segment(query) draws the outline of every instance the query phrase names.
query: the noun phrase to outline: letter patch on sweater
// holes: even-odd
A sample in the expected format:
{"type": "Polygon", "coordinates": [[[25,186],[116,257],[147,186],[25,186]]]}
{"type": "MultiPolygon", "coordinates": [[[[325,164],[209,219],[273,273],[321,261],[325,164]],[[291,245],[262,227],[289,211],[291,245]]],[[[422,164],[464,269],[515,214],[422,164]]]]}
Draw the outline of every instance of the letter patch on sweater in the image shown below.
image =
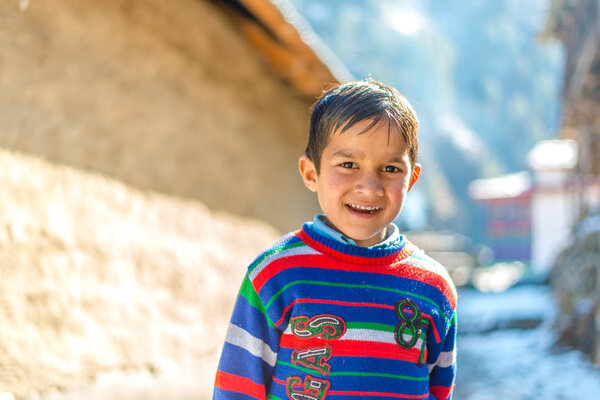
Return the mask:
{"type": "Polygon", "coordinates": [[[286,393],[291,400],[322,400],[325,398],[330,385],[329,381],[311,377],[310,375],[307,375],[304,380],[304,385],[300,377],[288,377],[286,384],[286,393]]]}
{"type": "Polygon", "coordinates": [[[412,349],[417,343],[420,337],[422,340],[421,351],[419,356],[418,365],[422,365],[426,347],[426,339],[425,334],[429,321],[423,317],[416,303],[409,299],[403,299],[398,301],[395,307],[395,311],[397,316],[401,322],[396,327],[394,332],[396,341],[400,346],[407,350],[412,349]]]}
{"type": "Polygon", "coordinates": [[[345,333],[346,329],[345,322],[339,317],[333,315],[321,314],[310,318],[306,316],[297,316],[291,319],[291,330],[295,336],[303,338],[320,337],[324,339],[337,339],[345,333]]]}
{"type": "Polygon", "coordinates": [[[311,347],[303,349],[297,349],[292,352],[292,363],[295,365],[299,364],[303,366],[320,372],[324,375],[328,374],[330,370],[330,366],[326,361],[331,358],[331,348],[328,344],[323,347],[311,347]]]}

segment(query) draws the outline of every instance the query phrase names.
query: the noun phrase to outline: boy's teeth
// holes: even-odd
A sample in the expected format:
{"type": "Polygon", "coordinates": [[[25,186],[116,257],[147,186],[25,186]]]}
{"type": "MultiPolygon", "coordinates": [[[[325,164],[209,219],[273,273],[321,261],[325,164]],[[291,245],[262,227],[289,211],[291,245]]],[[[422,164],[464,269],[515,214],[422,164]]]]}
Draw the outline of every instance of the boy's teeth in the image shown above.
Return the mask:
{"type": "Polygon", "coordinates": [[[374,211],[379,209],[379,207],[372,207],[364,206],[360,205],[350,204],[351,207],[357,209],[367,211],[374,211]]]}

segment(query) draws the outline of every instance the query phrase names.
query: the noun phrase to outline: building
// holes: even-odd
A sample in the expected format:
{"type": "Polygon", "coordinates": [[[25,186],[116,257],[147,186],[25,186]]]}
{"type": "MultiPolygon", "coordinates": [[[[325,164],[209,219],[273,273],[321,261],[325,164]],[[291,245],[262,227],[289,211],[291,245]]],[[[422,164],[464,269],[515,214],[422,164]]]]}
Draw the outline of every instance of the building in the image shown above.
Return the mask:
{"type": "Polygon", "coordinates": [[[588,204],[599,198],[598,181],[579,181],[573,172],[577,164],[578,145],[572,140],[546,140],[538,143],[528,155],[529,170],[494,178],[475,180],[469,187],[470,196],[486,208],[486,230],[490,246],[497,261],[521,260],[530,263],[531,274],[544,276],[548,273],[557,254],[569,244],[572,239],[572,228],[578,217],[579,206],[582,202],[588,204]]]}
{"type": "Polygon", "coordinates": [[[529,260],[531,256],[531,200],[532,186],[530,173],[526,171],[516,173],[494,178],[478,180],[472,183],[469,190],[472,198],[484,204],[486,211],[486,233],[494,254],[494,259],[499,261],[520,260],[529,260]]]}

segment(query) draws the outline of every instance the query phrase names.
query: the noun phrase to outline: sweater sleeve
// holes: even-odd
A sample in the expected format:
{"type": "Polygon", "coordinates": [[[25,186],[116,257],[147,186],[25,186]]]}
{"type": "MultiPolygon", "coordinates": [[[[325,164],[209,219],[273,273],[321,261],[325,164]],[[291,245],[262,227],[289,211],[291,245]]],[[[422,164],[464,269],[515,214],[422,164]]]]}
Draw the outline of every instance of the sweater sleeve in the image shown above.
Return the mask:
{"type": "Polygon", "coordinates": [[[430,395],[429,400],[450,400],[454,389],[456,370],[456,336],[457,332],[456,313],[452,317],[450,325],[443,340],[432,353],[435,354],[434,360],[431,360],[432,364],[428,364],[429,373],[430,395]]]}
{"type": "Polygon", "coordinates": [[[226,337],[217,372],[214,389],[213,400],[240,399],[257,399],[264,400],[268,391],[277,357],[281,333],[269,318],[262,302],[247,275],[246,276],[238,295],[226,337]]]}

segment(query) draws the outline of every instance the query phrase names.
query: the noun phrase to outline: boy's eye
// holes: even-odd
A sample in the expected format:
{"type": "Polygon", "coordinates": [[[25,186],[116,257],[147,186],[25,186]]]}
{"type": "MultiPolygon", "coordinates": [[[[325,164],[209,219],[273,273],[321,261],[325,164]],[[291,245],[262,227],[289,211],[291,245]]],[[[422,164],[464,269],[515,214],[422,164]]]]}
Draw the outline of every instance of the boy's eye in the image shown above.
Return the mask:
{"type": "Polygon", "coordinates": [[[400,169],[398,167],[392,166],[385,166],[383,169],[384,172],[393,173],[400,172],[400,169]]]}
{"type": "Polygon", "coordinates": [[[344,162],[340,164],[341,167],[346,168],[356,168],[356,164],[353,162],[344,162]]]}

